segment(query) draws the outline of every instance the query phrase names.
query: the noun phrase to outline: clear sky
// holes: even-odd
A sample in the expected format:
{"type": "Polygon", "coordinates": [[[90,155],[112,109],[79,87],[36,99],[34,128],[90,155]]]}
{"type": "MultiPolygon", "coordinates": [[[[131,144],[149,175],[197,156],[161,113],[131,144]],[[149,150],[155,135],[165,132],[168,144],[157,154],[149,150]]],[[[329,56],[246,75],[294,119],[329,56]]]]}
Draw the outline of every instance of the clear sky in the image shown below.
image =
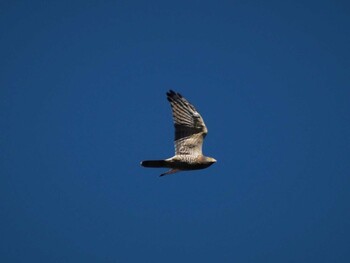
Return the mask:
{"type": "Polygon", "coordinates": [[[298,262],[350,262],[350,29],[350,4],[345,1],[127,1],[3,1],[0,5],[0,109],[1,119],[0,142],[0,262],[298,262]],[[147,169],[139,166],[140,160],[167,158],[173,155],[173,127],[170,108],[165,95],[169,88],[179,92],[194,104],[203,117],[209,129],[203,152],[219,161],[206,170],[187,172],[158,177],[165,169],[147,169]]]}

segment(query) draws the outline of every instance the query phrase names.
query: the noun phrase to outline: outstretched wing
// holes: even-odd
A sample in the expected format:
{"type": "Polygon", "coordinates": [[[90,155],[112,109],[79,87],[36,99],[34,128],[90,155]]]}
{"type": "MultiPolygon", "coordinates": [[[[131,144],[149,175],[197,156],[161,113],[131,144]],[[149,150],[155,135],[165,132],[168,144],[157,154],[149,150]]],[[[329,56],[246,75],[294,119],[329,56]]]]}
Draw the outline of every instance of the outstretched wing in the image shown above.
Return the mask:
{"type": "Polygon", "coordinates": [[[171,105],[173,118],[175,129],[175,155],[202,155],[202,146],[204,138],[207,133],[207,129],[205,124],[201,116],[191,104],[180,94],[170,90],[167,94],[167,98],[171,105]]]}

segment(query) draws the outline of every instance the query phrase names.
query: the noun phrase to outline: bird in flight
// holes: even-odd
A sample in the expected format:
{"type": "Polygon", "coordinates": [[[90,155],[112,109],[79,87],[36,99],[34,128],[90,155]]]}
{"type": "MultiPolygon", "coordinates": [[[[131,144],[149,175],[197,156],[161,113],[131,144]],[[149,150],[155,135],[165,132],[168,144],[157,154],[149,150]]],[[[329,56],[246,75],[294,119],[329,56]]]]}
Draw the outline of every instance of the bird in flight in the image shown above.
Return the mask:
{"type": "Polygon", "coordinates": [[[142,161],[141,164],[144,167],[159,168],[170,168],[170,170],[160,175],[161,176],[187,170],[195,170],[207,168],[217,161],[213,158],[204,156],[202,153],[202,149],[203,141],[208,131],[206,126],[202,118],[193,105],[192,105],[180,94],[170,90],[167,94],[167,98],[170,103],[172,109],[172,113],[175,129],[175,138],[174,142],[175,150],[175,156],[164,160],[150,160],[142,161]]]}

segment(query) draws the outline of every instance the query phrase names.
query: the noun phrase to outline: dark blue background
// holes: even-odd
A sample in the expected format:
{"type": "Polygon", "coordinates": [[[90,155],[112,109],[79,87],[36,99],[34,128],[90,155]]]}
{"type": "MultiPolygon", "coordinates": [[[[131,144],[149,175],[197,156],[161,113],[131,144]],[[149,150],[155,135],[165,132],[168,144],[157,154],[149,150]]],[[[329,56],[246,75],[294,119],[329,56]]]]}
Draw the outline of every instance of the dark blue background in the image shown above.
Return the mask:
{"type": "Polygon", "coordinates": [[[1,153],[0,262],[332,262],[350,262],[350,178],[350,8],[346,1],[324,1],[27,1],[3,1],[0,6],[0,43],[1,69],[0,73],[1,153]],[[217,159],[218,163],[205,170],[181,173],[158,178],[163,169],[147,169],[140,167],[139,162],[144,159],[168,158],[173,155],[173,127],[170,108],[165,96],[167,89],[173,89],[183,94],[202,113],[209,130],[204,147],[204,153],[217,159]]]}

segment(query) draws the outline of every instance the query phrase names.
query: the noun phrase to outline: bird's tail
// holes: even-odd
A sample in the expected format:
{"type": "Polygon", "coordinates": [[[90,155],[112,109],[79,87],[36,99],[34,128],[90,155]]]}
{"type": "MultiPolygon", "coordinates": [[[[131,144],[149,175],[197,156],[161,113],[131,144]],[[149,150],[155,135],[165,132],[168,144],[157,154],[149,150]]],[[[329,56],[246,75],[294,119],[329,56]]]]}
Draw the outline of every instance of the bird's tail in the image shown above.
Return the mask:
{"type": "Polygon", "coordinates": [[[147,161],[142,161],[141,164],[143,167],[150,167],[155,168],[168,167],[167,165],[167,161],[163,160],[145,160],[147,161]]]}

